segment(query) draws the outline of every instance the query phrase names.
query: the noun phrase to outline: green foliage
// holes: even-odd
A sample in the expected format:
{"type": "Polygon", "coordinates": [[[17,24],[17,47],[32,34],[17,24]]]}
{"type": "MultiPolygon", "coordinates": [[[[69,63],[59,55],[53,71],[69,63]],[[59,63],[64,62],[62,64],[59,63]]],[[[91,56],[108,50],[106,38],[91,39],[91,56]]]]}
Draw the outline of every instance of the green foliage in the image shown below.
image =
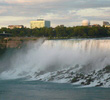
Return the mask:
{"type": "Polygon", "coordinates": [[[3,33],[5,31],[6,33],[10,33],[13,37],[17,37],[15,36],[20,37],[49,37],[50,39],[53,38],[64,38],[79,37],[85,38],[90,37],[90,38],[93,37],[109,37],[110,35],[110,28],[100,27],[86,27],[82,26],[72,27],[58,26],[54,28],[50,27],[50,28],[43,27],[45,28],[37,28],[33,29],[27,28],[20,28],[22,29],[16,28],[12,29],[6,28],[2,28],[0,29],[0,33],[3,33]]]}

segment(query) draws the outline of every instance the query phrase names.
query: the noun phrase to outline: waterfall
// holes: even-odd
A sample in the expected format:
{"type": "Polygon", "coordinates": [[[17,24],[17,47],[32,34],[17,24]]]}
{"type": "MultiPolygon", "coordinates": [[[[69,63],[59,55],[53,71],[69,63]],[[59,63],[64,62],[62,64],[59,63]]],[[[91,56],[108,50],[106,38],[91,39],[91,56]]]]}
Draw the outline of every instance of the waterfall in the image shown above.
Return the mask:
{"type": "Polygon", "coordinates": [[[1,63],[0,65],[4,70],[3,69],[0,73],[0,78],[3,79],[13,79],[25,77],[27,76],[34,77],[36,76],[35,73],[43,73],[52,72],[67,68],[75,67],[77,65],[81,67],[80,71],[82,71],[86,73],[88,73],[92,70],[98,70],[103,68],[108,65],[110,65],[110,40],[108,39],[69,39],[67,40],[46,40],[42,43],[43,40],[40,40],[33,43],[29,43],[28,45],[23,48],[22,48],[11,54],[10,55],[12,56],[7,56],[9,55],[7,52],[4,56],[4,57],[0,62],[1,63]]]}

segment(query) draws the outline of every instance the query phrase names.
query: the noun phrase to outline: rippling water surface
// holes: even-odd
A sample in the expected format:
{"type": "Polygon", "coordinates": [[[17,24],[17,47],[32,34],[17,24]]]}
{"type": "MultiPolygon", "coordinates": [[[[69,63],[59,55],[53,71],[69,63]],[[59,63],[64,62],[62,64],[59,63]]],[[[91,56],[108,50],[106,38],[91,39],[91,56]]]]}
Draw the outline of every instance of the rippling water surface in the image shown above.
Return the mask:
{"type": "Polygon", "coordinates": [[[4,81],[0,81],[0,100],[110,100],[110,89],[108,88],[79,88],[79,86],[73,86],[70,84],[61,84],[45,82],[37,81],[31,81],[15,80],[6,80],[4,81]]]}

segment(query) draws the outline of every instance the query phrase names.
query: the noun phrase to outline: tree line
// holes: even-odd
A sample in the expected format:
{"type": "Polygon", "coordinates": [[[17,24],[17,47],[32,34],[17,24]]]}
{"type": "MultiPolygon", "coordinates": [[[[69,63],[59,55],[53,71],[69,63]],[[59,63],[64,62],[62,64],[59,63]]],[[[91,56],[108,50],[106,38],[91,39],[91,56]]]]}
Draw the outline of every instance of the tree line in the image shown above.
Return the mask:
{"type": "Polygon", "coordinates": [[[4,33],[9,33],[14,37],[46,37],[55,38],[55,37],[59,38],[63,37],[61,38],[65,37],[67,38],[76,37],[81,37],[79,38],[83,37],[81,38],[86,37],[109,37],[110,35],[110,28],[102,27],[87,27],[83,26],[69,27],[62,26],[58,26],[54,28],[50,27],[50,28],[43,27],[45,28],[37,28],[33,29],[27,28],[20,28],[22,29],[18,28],[11,29],[7,28],[2,28],[0,29],[0,33],[6,32],[4,33]]]}

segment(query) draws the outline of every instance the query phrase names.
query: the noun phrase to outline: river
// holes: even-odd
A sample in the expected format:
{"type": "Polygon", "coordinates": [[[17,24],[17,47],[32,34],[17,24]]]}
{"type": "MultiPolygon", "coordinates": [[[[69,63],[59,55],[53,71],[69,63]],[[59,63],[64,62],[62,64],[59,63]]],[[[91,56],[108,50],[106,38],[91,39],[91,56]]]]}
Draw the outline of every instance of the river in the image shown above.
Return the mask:
{"type": "Polygon", "coordinates": [[[3,81],[0,81],[0,100],[110,100],[110,94],[109,96],[110,90],[109,88],[79,88],[78,86],[74,86],[70,84],[64,84],[64,83],[62,84],[46,82],[36,81],[31,81],[15,80],[7,80],[3,81]]]}

